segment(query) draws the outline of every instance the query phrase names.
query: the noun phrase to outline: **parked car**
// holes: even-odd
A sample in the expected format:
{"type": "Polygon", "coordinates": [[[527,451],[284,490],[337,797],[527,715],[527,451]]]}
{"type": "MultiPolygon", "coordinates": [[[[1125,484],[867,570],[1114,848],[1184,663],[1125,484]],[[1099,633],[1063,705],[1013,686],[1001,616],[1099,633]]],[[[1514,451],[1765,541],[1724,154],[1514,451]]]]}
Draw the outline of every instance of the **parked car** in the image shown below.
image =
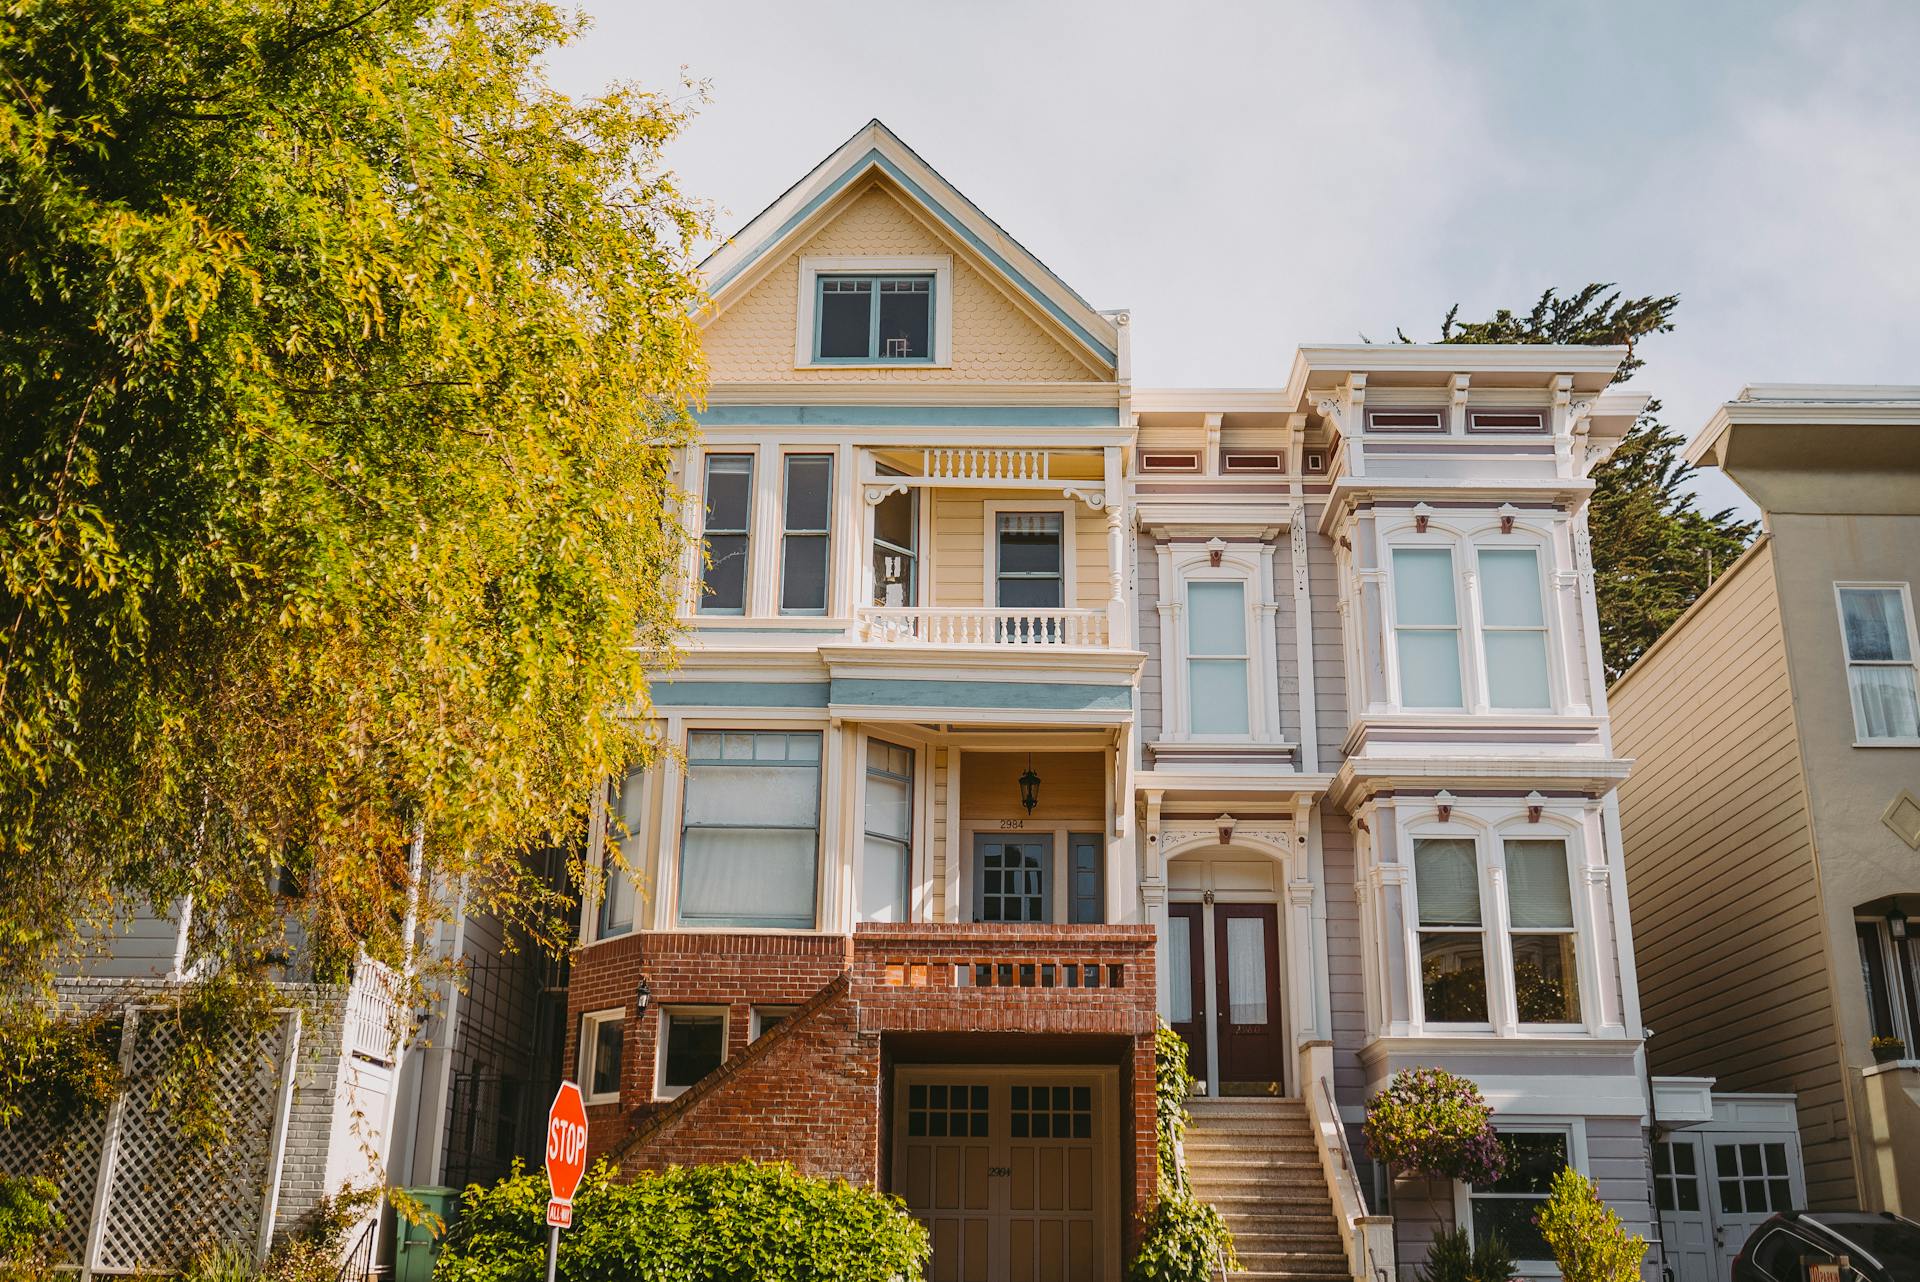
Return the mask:
{"type": "Polygon", "coordinates": [[[1732,1264],[1731,1282],[1809,1282],[1809,1265],[1834,1263],[1844,1258],[1852,1270],[1840,1274],[1839,1282],[1920,1282],[1920,1223],[1889,1213],[1836,1213],[1791,1211],[1773,1215],[1754,1230],[1732,1264]]]}

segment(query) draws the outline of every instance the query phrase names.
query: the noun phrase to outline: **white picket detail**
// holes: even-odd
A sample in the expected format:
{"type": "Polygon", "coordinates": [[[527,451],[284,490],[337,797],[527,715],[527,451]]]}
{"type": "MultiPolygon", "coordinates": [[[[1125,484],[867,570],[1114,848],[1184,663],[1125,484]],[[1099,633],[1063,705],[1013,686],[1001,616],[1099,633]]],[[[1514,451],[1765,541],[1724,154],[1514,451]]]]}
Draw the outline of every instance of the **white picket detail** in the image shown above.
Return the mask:
{"type": "Polygon", "coordinates": [[[1108,616],[1104,610],[1053,608],[1014,609],[975,607],[926,607],[874,608],[859,610],[858,634],[868,642],[960,646],[1028,646],[1102,648],[1108,645],[1108,616]]]}
{"type": "Polygon", "coordinates": [[[1049,454],[1046,450],[1001,448],[932,448],[923,451],[923,473],[928,479],[950,481],[1044,481],[1049,479],[1049,454]]]}

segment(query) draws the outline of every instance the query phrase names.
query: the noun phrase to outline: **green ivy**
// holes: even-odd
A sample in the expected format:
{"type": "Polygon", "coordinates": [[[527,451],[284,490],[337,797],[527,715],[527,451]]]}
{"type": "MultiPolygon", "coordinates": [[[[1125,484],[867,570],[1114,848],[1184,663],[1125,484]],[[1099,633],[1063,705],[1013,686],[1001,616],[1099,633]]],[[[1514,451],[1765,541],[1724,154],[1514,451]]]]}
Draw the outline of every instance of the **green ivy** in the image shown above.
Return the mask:
{"type": "Polygon", "coordinates": [[[1534,1220],[1553,1252],[1564,1282],[1638,1282],[1647,1245],[1643,1238],[1627,1233],[1617,1213],[1603,1203],[1594,1184],[1571,1168],[1564,1168],[1555,1178],[1549,1199],[1534,1220]]]}
{"type": "MultiPolygon", "coordinates": [[[[641,1173],[630,1182],[615,1183],[616,1170],[600,1162],[589,1172],[574,1201],[574,1226],[561,1234],[557,1276],[564,1282],[847,1282],[918,1282],[931,1250],[927,1235],[898,1198],[855,1187],[845,1181],[807,1178],[785,1163],[742,1162],[641,1173]]],[[[517,1169],[493,1187],[469,1186],[463,1198],[459,1221],[442,1246],[435,1282],[537,1282],[545,1277],[547,1183],[544,1177],[517,1169]]]]}
{"type": "Polygon", "coordinates": [[[54,1239],[65,1226],[64,1217],[51,1205],[59,1192],[52,1181],[41,1177],[0,1176],[0,1282],[22,1282],[47,1276],[54,1239]]]}
{"type": "Polygon", "coordinates": [[[1217,1210],[1194,1197],[1179,1158],[1179,1142],[1190,1119],[1184,1106],[1194,1082],[1187,1068],[1188,1049],[1184,1041],[1163,1023],[1158,1029],[1155,1048],[1156,1142],[1159,1193],[1145,1220],[1142,1245],[1128,1271],[1129,1282],[1210,1282],[1222,1260],[1230,1271],[1237,1266],[1230,1230],[1217,1210]]]}

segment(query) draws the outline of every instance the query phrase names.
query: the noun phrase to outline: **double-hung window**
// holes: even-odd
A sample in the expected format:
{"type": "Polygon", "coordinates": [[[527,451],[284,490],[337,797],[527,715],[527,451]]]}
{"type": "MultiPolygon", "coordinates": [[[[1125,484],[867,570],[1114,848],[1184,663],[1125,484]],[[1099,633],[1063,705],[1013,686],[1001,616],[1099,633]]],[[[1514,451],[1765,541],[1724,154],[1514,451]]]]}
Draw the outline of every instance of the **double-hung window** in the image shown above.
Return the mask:
{"type": "Polygon", "coordinates": [[[663,1010],[655,1094],[660,1098],[674,1098],[719,1067],[726,1057],[727,1015],[725,1008],[685,1008],[663,1010]]]}
{"type": "Polygon", "coordinates": [[[746,454],[709,454],[706,459],[704,536],[706,555],[699,608],[706,613],[741,614],[745,609],[748,572],[753,471],[753,456],[746,454]]]}
{"type": "Polygon", "coordinates": [[[785,483],[782,552],[781,607],[782,613],[823,614],[828,606],[833,456],[826,454],[790,454],[785,457],[785,483]]]}
{"type": "Polygon", "coordinates": [[[1003,608],[1060,608],[1064,601],[1064,519],[1060,512],[1028,512],[997,513],[995,537],[996,604],[1003,608]]]}
{"type": "Polygon", "coordinates": [[[1518,1018],[1520,1024],[1578,1024],[1581,1019],[1576,942],[1567,846],[1563,840],[1508,839],[1504,843],[1513,979],[1518,1018]]]}
{"type": "Polygon", "coordinates": [[[868,739],[867,752],[863,862],[860,881],[859,920],[899,922],[908,920],[911,855],[913,751],[878,739],[868,739]]]}
{"type": "Polygon", "coordinates": [[[695,731],[689,734],[679,880],[679,920],[683,925],[811,929],[815,924],[821,741],[819,732],[695,731]]]}
{"type": "Polygon", "coordinates": [[[1914,628],[1910,601],[1905,585],[1843,585],[1837,587],[1850,693],[1858,742],[1920,740],[1920,684],[1916,680],[1914,628]]]}
{"type": "Polygon", "coordinates": [[[633,929],[636,897],[633,875],[630,868],[637,863],[642,846],[639,836],[642,822],[646,772],[642,769],[630,772],[620,785],[608,810],[606,840],[608,850],[602,866],[601,900],[598,911],[596,938],[606,938],[627,933],[633,929]],[[617,861],[613,856],[615,846],[620,850],[621,859],[617,861]]]}
{"type": "Polygon", "coordinates": [[[1417,891],[1423,1011],[1427,1023],[1488,1023],[1487,981],[1476,843],[1470,838],[1415,838],[1415,872],[1417,891]]]}
{"type": "Polygon", "coordinates": [[[1452,553],[1448,548],[1401,548],[1392,551],[1396,644],[1400,685],[1400,705],[1413,708],[1463,708],[1458,616],[1452,553]]]}
{"type": "Polygon", "coordinates": [[[1532,548],[1481,548],[1478,552],[1483,645],[1489,705],[1505,709],[1545,709],[1551,706],[1548,658],[1548,635],[1543,606],[1538,552],[1532,548]]]}
{"type": "Polygon", "coordinates": [[[1502,1241],[1518,1266],[1553,1265],[1554,1256],[1534,1220],[1549,1199],[1554,1178],[1571,1163],[1569,1136],[1566,1130],[1544,1131],[1498,1129],[1497,1135],[1506,1156],[1505,1170],[1497,1181],[1472,1184],[1469,1195],[1473,1239],[1477,1244],[1496,1234],[1502,1241]]]}
{"type": "Polygon", "coordinates": [[[931,275],[822,275],[817,277],[815,359],[820,362],[927,364],[933,361],[934,305],[935,278],[931,275]]]}
{"type": "Polygon", "coordinates": [[[1249,733],[1249,656],[1245,584],[1239,581],[1198,580],[1187,583],[1187,653],[1189,722],[1194,735],[1245,736],[1249,733]]]}

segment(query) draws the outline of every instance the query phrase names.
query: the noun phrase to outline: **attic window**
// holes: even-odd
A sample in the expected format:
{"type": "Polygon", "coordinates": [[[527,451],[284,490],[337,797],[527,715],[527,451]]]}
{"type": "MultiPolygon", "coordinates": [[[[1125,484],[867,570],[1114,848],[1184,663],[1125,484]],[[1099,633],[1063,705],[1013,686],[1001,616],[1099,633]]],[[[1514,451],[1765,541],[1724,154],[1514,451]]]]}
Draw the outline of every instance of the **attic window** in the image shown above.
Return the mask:
{"type": "Polygon", "coordinates": [[[1368,429],[1374,432],[1440,432],[1445,430],[1444,418],[1438,410],[1370,410],[1367,417],[1368,429]]]}
{"type": "Polygon", "coordinates": [[[1281,456],[1274,452],[1240,451],[1229,450],[1224,454],[1223,469],[1228,473],[1258,471],[1277,472],[1282,470],[1281,456]]]}
{"type": "Polygon", "coordinates": [[[1143,472],[1197,471],[1199,467],[1199,455],[1195,452],[1143,452],[1140,458],[1140,467],[1143,472]]]}
{"type": "Polygon", "coordinates": [[[855,361],[870,363],[929,363],[933,354],[934,276],[822,275],[817,278],[815,359],[820,362],[855,361]]]}
{"type": "Polygon", "coordinates": [[[1516,433],[1540,432],[1545,430],[1544,415],[1539,411],[1505,412],[1473,411],[1469,416],[1469,432],[1516,433]]]}

